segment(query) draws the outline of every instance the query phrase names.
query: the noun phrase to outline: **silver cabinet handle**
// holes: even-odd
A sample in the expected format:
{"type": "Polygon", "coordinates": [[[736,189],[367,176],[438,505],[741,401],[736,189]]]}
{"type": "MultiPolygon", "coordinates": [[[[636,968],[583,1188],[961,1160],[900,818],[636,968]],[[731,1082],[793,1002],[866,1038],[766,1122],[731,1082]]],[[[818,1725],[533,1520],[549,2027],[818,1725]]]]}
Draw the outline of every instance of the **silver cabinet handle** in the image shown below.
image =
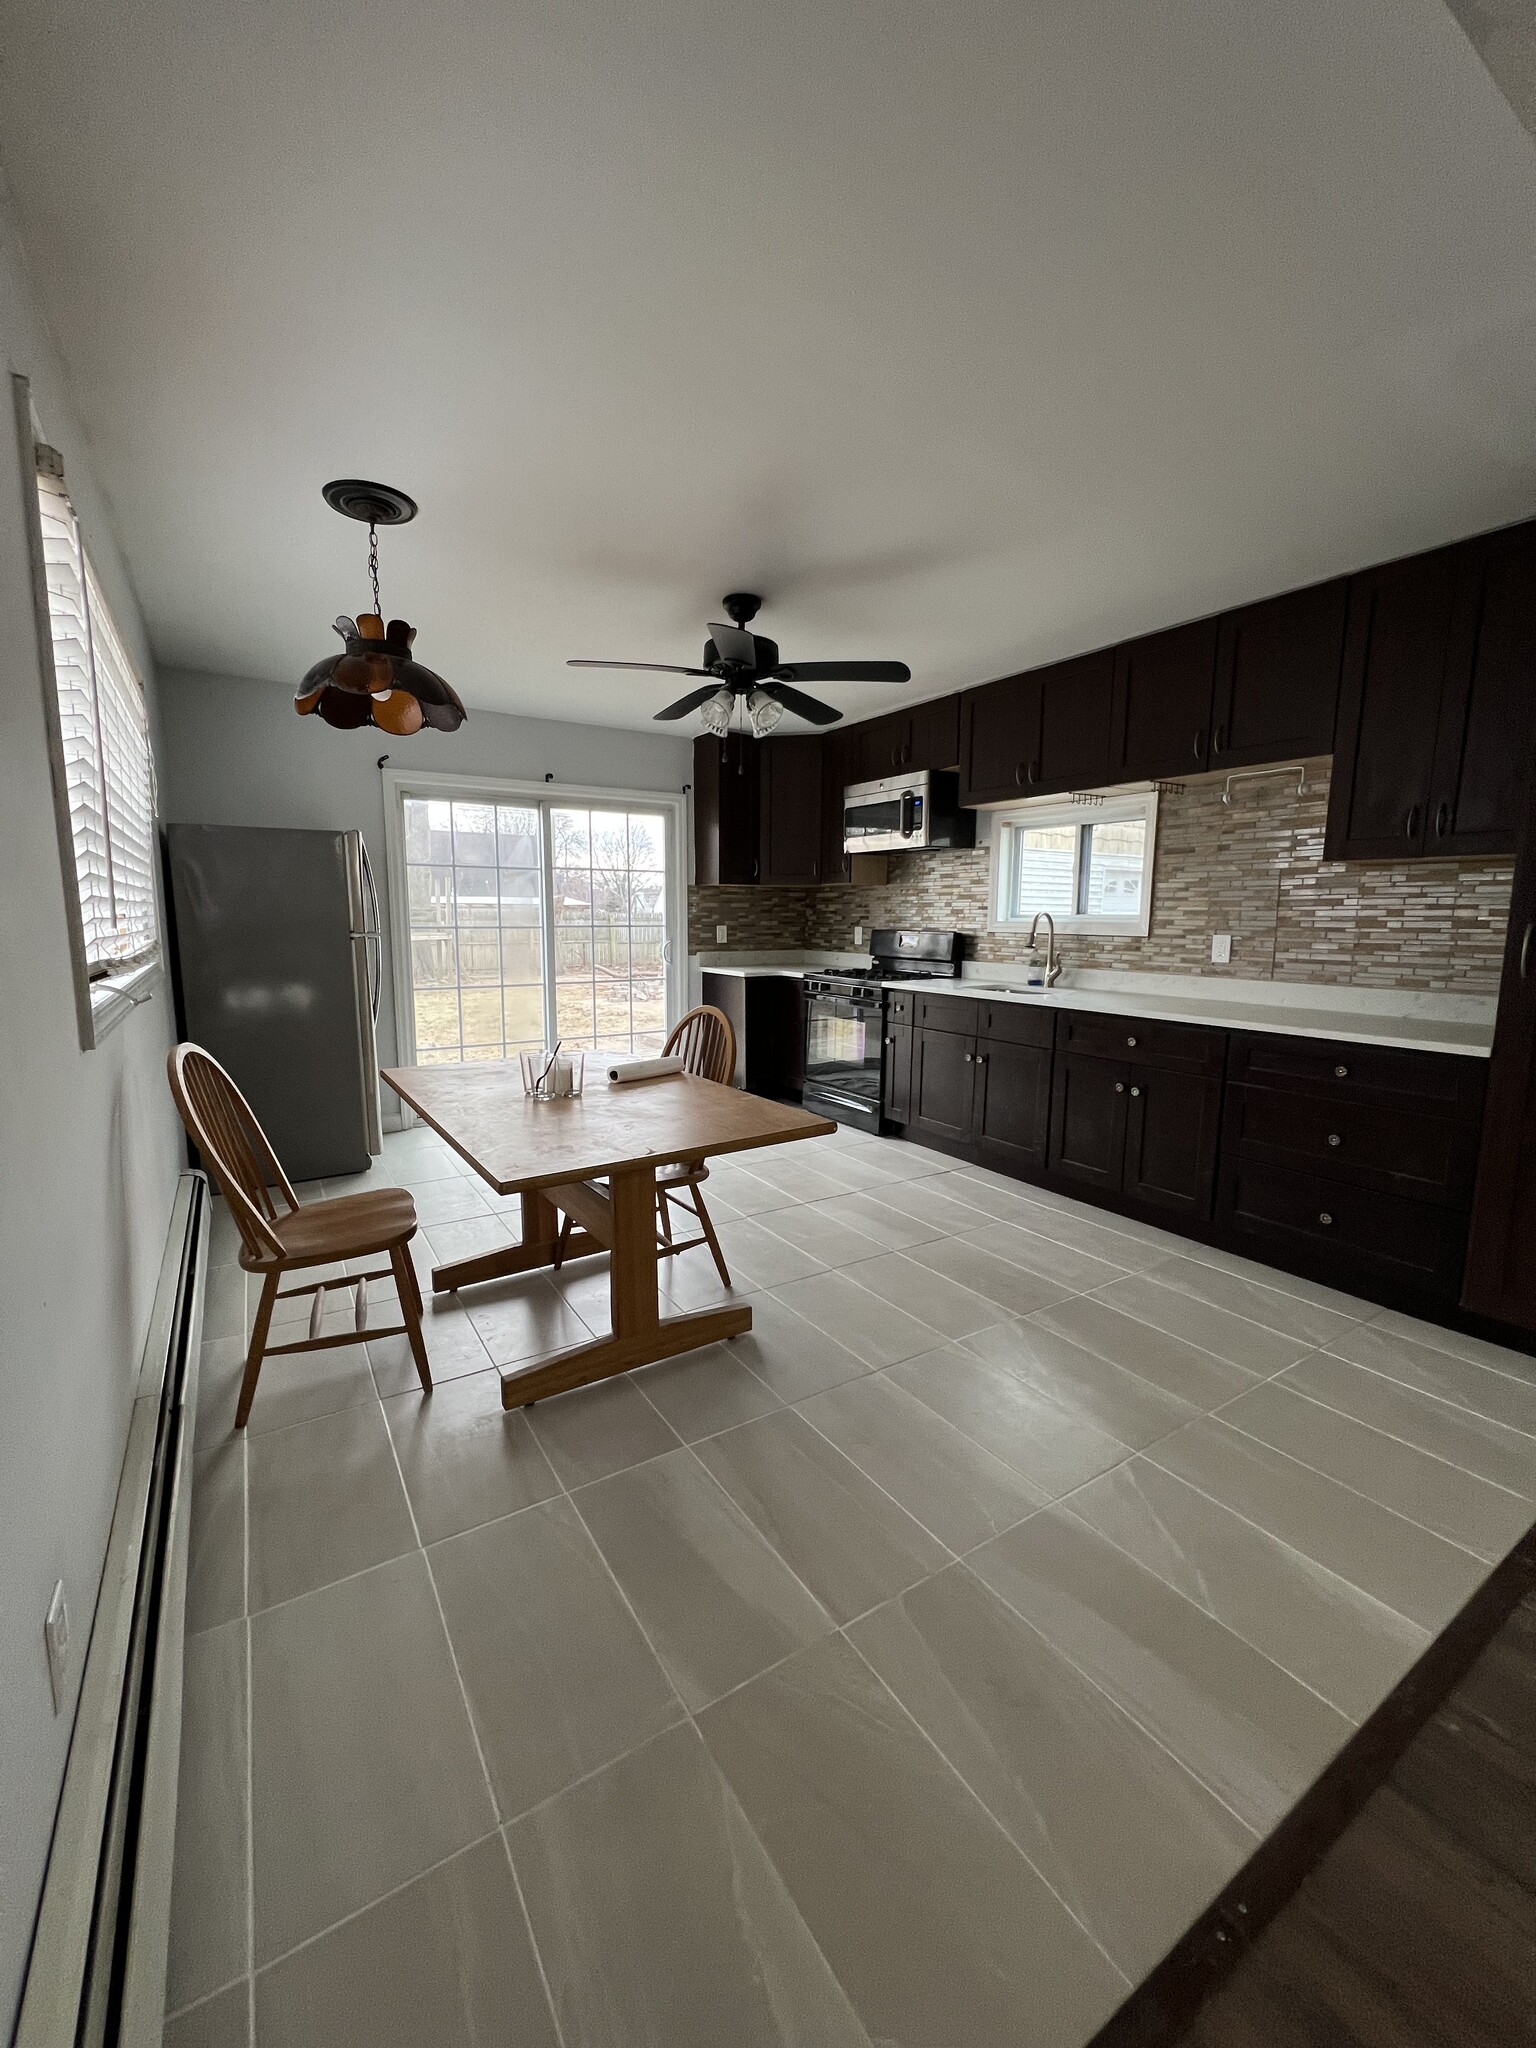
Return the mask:
{"type": "Polygon", "coordinates": [[[1519,959],[1519,975],[1522,980],[1528,977],[1529,962],[1533,933],[1536,933],[1536,922],[1526,925],[1522,938],[1519,959]]]}
{"type": "Polygon", "coordinates": [[[1336,1133],[1329,1133],[1327,1140],[1328,1145],[1335,1148],[1339,1147],[1342,1143],[1341,1135],[1336,1133]]]}
{"type": "Polygon", "coordinates": [[[1129,1092],[1133,1098],[1140,1096],[1142,1092],[1140,1086],[1132,1085],[1129,1092]]]}
{"type": "Polygon", "coordinates": [[[1129,1048],[1135,1048],[1138,1042],[1136,1036],[1132,1035],[1127,1037],[1126,1043],[1129,1048]]]}
{"type": "Polygon", "coordinates": [[[1114,1085],[1114,1092],[1122,1095],[1125,1091],[1125,1084],[1122,1082],[1116,1082],[1114,1085]]]}
{"type": "Polygon", "coordinates": [[[973,1063],[973,1055],[970,1053],[966,1053],[964,1057],[966,1063],[973,1063]]]}
{"type": "Polygon", "coordinates": [[[1416,804],[1410,807],[1405,824],[1405,836],[1410,840],[1418,838],[1420,811],[1420,806],[1416,804]]]}
{"type": "Polygon", "coordinates": [[[1344,1064],[1337,1064],[1334,1070],[1335,1076],[1339,1078],[1347,1078],[1349,1074],[1349,1067],[1344,1064]]]}
{"type": "Polygon", "coordinates": [[[1319,1214],[1319,1223],[1323,1226],[1327,1227],[1332,1225],[1334,1219],[1330,1212],[1324,1211],[1319,1214]]]}

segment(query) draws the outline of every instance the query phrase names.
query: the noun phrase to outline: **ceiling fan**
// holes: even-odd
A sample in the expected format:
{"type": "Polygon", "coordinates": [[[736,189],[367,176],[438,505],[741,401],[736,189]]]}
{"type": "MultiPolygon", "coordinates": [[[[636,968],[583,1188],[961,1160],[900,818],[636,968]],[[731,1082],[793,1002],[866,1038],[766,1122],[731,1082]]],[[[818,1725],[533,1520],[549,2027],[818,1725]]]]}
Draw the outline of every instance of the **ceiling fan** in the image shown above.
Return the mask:
{"type": "Polygon", "coordinates": [[[569,666],[633,669],[705,677],[705,686],[690,692],[654,715],[659,720],[676,720],[700,708],[705,731],[722,738],[728,733],[737,700],[744,697],[753,735],[765,737],[786,710],[817,726],[831,725],[843,715],[835,708],[795,687],[800,682],[872,681],[905,682],[912,678],[908,665],[894,661],[831,661],[800,663],[781,662],[776,642],[746,630],[762,602],[755,594],[737,592],[726,595],[722,602],[733,624],[711,623],[700,668],[640,662],[575,659],[569,666]]]}

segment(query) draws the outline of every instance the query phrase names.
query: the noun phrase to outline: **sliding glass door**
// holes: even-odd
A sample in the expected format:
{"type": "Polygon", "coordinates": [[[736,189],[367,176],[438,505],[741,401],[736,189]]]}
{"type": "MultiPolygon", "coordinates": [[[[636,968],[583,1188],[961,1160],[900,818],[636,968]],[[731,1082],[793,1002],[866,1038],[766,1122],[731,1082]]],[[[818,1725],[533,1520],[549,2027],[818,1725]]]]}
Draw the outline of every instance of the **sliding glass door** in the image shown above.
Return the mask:
{"type": "Polygon", "coordinates": [[[659,1052],[667,1031],[677,876],[678,814],[636,802],[577,802],[568,797],[417,792],[401,787],[391,870],[404,885],[405,920],[396,915],[396,934],[407,946],[402,1035],[414,1038],[413,1057],[419,1064],[498,1060],[559,1040],[575,1050],[659,1052]]]}

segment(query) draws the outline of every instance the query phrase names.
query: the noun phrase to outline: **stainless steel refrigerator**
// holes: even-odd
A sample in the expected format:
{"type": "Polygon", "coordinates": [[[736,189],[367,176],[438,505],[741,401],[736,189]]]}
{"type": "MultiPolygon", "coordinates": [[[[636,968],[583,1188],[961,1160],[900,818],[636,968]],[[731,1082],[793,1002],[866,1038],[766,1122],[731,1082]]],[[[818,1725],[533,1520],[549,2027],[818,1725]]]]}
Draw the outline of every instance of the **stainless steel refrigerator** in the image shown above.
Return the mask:
{"type": "Polygon", "coordinates": [[[225,1066],[249,1101],[292,1181],[360,1172],[382,1148],[375,1029],[382,976],[378,899],[362,836],[356,831],[171,825],[166,828],[166,860],[177,961],[177,995],[182,1031],[225,1066]]]}

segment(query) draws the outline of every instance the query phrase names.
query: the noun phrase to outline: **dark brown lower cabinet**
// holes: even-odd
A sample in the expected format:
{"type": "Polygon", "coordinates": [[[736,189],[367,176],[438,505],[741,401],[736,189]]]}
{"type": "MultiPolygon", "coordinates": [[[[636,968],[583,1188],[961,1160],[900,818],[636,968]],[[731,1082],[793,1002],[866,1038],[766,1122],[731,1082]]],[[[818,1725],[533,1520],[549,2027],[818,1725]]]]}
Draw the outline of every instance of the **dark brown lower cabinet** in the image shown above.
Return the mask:
{"type": "Polygon", "coordinates": [[[1049,1164],[1052,1177],[1204,1224],[1212,1211],[1222,1092],[1221,1077],[1065,1052],[1058,1058],[1053,1097],[1049,1164]]]}
{"type": "Polygon", "coordinates": [[[1054,1176],[1101,1192],[1118,1193],[1122,1176],[1130,1068],[1118,1062],[1065,1053],[1058,1057],[1053,1093],[1049,1157],[1054,1176]]]}
{"type": "Polygon", "coordinates": [[[1536,796],[1532,797],[1517,859],[1467,1257],[1461,1302],[1470,1310],[1529,1331],[1536,1330],[1536,796]]]}
{"type": "Polygon", "coordinates": [[[913,1030],[909,1024],[891,1023],[886,1032],[882,1077],[882,1111],[885,1118],[894,1123],[906,1125],[910,1117],[911,1088],[913,1056],[913,1030]]]}
{"type": "Polygon", "coordinates": [[[1000,1169],[1027,1172],[1043,1170],[1046,1162],[1052,1056],[1050,1044],[1015,1044],[997,1040],[978,1040],[974,1103],[975,1144],[981,1160],[1000,1169]]]}
{"type": "Polygon", "coordinates": [[[910,1104],[910,1122],[916,1132],[952,1143],[967,1143],[972,1137],[976,1074],[976,1038],[959,1033],[923,1028],[913,1034],[910,1104]]]}
{"type": "Polygon", "coordinates": [[[1222,1169],[1220,1213],[1224,1236],[1238,1249],[1369,1294],[1378,1286],[1425,1303],[1453,1304],[1467,1240],[1467,1213],[1319,1176],[1252,1164],[1238,1155],[1227,1160],[1222,1169]]]}
{"type": "Polygon", "coordinates": [[[1128,1107],[1121,1193],[1128,1199],[1204,1223],[1212,1213],[1222,1099],[1222,1080],[1184,1072],[1146,1067],[1132,1073],[1127,1092],[1128,1107]]]}

